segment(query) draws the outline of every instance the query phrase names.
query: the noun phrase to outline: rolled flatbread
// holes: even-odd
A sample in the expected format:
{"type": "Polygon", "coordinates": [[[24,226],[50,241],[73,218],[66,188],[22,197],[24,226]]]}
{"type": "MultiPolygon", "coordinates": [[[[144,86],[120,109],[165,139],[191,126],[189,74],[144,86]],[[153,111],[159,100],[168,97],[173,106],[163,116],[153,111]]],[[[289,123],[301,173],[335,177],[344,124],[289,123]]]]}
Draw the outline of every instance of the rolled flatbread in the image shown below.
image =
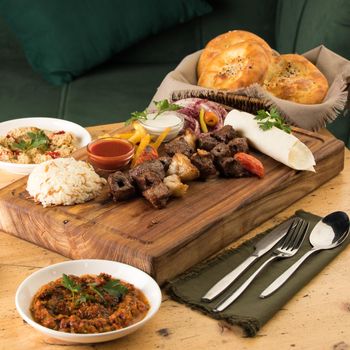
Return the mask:
{"type": "Polygon", "coordinates": [[[265,131],[261,130],[254,116],[254,115],[236,110],[233,110],[227,114],[223,125],[230,125],[242,135],[247,138],[250,144],[259,151],[284,164],[296,170],[303,170],[314,171],[315,160],[313,155],[309,148],[297,138],[293,135],[285,132],[275,127],[265,131]]]}

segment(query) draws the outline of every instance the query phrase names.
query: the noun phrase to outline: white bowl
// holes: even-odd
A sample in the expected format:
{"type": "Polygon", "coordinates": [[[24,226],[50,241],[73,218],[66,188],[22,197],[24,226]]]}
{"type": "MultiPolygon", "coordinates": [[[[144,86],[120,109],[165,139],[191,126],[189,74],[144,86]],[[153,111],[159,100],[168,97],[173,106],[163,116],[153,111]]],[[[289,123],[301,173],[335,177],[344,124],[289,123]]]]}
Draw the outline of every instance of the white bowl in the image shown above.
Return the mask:
{"type": "MultiPolygon", "coordinates": [[[[75,123],[65,120],[54,118],[50,118],[42,117],[40,118],[28,118],[16,119],[7,121],[0,123],[0,136],[4,136],[10,131],[16,128],[27,127],[36,127],[52,131],[62,131],[71,132],[76,138],[77,142],[76,146],[79,148],[86,146],[91,140],[91,136],[88,131],[79,125],[75,123]]],[[[37,164],[20,164],[0,161],[0,168],[12,173],[23,174],[29,174],[34,168],[37,164]]]]}
{"type": "Polygon", "coordinates": [[[50,337],[59,339],[64,341],[80,343],[94,343],[107,341],[119,338],[134,332],[150,320],[158,310],[160,306],[162,297],[160,289],[157,283],[146,273],[136,268],[129,265],[113,261],[93,259],[87,259],[85,260],[73,260],[52,265],[37,271],[25,279],[20,285],[17,290],[15,300],[17,309],[22,318],[30,325],[39,331],[50,337]],[[71,274],[79,276],[85,274],[98,274],[102,272],[109,274],[113,277],[131,283],[145,294],[150,304],[150,309],[145,317],[140,321],[128,327],[119,330],[102,333],[81,334],[56,331],[38,324],[33,318],[30,311],[30,305],[33,298],[40,287],[61,277],[63,273],[67,274],[71,274]]]}
{"type": "Polygon", "coordinates": [[[177,136],[184,126],[184,119],[180,113],[172,111],[168,111],[163,113],[156,117],[156,113],[148,114],[146,120],[139,119],[141,125],[145,128],[148,133],[155,138],[157,137],[169,126],[170,130],[164,140],[166,142],[171,140],[177,136]]]}

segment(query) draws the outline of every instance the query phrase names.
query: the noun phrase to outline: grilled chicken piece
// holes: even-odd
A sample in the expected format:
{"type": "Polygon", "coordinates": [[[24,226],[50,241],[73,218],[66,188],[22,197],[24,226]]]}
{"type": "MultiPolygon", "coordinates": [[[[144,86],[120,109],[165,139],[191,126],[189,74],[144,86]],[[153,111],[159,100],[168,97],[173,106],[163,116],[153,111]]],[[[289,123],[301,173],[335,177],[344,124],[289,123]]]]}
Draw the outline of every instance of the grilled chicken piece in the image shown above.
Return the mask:
{"type": "Polygon", "coordinates": [[[189,186],[187,184],[183,184],[181,181],[180,177],[177,175],[173,174],[166,177],[165,177],[163,181],[169,190],[171,196],[177,197],[181,197],[185,195],[189,186]]]}
{"type": "Polygon", "coordinates": [[[195,134],[189,129],[186,129],[183,138],[184,136],[185,141],[194,149],[196,148],[196,144],[197,138],[195,134]]]}
{"type": "Polygon", "coordinates": [[[200,173],[198,169],[193,165],[188,157],[181,153],[176,153],[173,157],[170,165],[168,170],[168,174],[171,175],[175,174],[179,176],[181,180],[185,182],[194,180],[200,176],[200,173]]]}

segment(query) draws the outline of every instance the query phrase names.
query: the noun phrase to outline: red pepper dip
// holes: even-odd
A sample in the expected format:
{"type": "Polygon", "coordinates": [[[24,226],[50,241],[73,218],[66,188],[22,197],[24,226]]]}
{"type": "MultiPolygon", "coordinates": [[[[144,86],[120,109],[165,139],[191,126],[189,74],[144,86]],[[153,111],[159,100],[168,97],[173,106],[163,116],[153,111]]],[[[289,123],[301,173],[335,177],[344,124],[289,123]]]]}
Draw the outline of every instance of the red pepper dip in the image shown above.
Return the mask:
{"type": "Polygon", "coordinates": [[[129,141],[124,139],[110,138],[101,138],[103,139],[98,139],[90,143],[87,147],[88,157],[89,161],[95,168],[109,170],[116,170],[120,169],[124,167],[129,163],[132,158],[134,154],[134,145],[129,141]]]}
{"type": "Polygon", "coordinates": [[[151,307],[144,293],[131,284],[120,280],[114,279],[109,275],[101,272],[98,276],[94,275],[83,275],[79,277],[72,275],[64,275],[60,278],[41,287],[34,297],[31,306],[31,312],[34,320],[43,326],[59,331],[71,333],[101,333],[121,329],[131,325],[143,319],[151,307]]]}

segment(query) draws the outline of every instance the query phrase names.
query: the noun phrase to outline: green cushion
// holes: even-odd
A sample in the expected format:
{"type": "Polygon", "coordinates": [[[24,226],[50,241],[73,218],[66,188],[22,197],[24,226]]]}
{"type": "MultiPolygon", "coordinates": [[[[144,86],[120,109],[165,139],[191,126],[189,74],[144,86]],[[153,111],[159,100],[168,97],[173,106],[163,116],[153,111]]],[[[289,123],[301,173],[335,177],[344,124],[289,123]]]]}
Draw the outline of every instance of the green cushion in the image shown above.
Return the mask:
{"type": "Polygon", "coordinates": [[[321,44],[344,57],[350,60],[350,0],[279,0],[277,8],[276,29],[276,36],[277,50],[283,53],[290,53],[292,52],[303,53],[321,44]]]}
{"type": "Polygon", "coordinates": [[[112,59],[116,62],[133,63],[178,63],[187,55],[204,47],[206,43],[215,36],[233,29],[242,29],[254,32],[262,37],[273,47],[275,47],[274,35],[276,6],[277,0],[251,0],[247,1],[237,0],[211,0],[213,11],[201,17],[197,17],[191,21],[166,30],[158,34],[143,40],[130,48],[117,55],[112,59]]]}
{"type": "Polygon", "coordinates": [[[155,0],[50,0],[37,0],[29,3],[25,0],[0,0],[0,11],[18,38],[32,67],[51,83],[58,85],[68,82],[95,66],[107,60],[115,54],[141,39],[182,22],[186,22],[192,18],[210,12],[211,6],[204,0],[171,0],[167,1],[155,0]]]}
{"type": "Polygon", "coordinates": [[[73,121],[85,126],[100,124],[112,123],[124,121],[130,117],[131,112],[138,110],[144,110],[148,105],[157,88],[160,84],[163,78],[169,71],[174,69],[174,65],[170,64],[158,64],[106,64],[71,82],[68,87],[63,90],[61,103],[64,107],[60,116],[65,119],[73,121]]]}
{"type": "Polygon", "coordinates": [[[49,84],[38,76],[24,59],[2,58],[0,61],[0,122],[6,120],[24,117],[59,117],[60,102],[61,92],[61,88],[49,84]]]}

